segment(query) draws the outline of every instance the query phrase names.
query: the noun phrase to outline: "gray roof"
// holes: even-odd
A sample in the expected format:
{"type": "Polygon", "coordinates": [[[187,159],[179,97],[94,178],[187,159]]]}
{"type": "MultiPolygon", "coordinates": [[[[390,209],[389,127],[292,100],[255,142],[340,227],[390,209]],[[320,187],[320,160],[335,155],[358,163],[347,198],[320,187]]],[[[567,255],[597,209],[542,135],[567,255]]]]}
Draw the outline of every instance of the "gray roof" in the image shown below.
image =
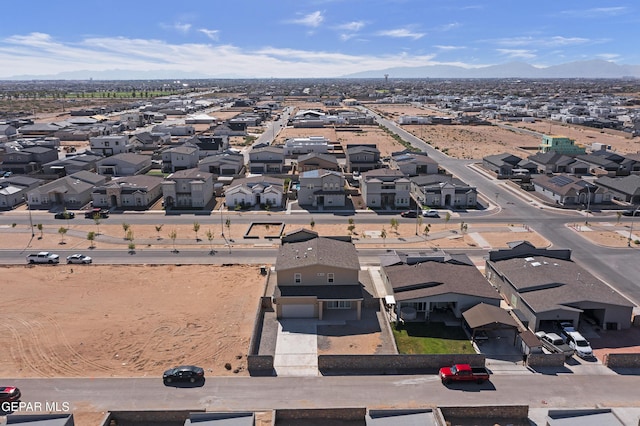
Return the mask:
{"type": "Polygon", "coordinates": [[[151,157],[147,155],[143,155],[134,153],[121,153],[102,159],[97,162],[98,165],[112,164],[118,161],[122,161],[131,164],[136,165],[140,165],[146,162],[150,161],[151,157]]]}
{"type": "Polygon", "coordinates": [[[536,312],[542,312],[566,306],[577,307],[580,303],[589,301],[595,303],[632,307],[634,305],[617,292],[571,260],[567,260],[539,255],[526,256],[488,262],[497,271],[509,280],[512,285],[518,292],[522,300],[536,312]]]}
{"type": "Polygon", "coordinates": [[[384,266],[380,269],[386,276],[393,289],[396,300],[409,300],[445,294],[459,294],[500,300],[500,296],[497,292],[474,265],[457,264],[429,261],[413,265],[402,264],[398,265],[384,266]]]}
{"type": "Polygon", "coordinates": [[[331,174],[337,176],[342,176],[342,173],[340,172],[330,170],[322,169],[316,169],[314,170],[306,171],[300,174],[299,176],[301,179],[306,178],[316,178],[327,175],[331,174]]]}
{"type": "Polygon", "coordinates": [[[82,181],[95,185],[105,181],[105,177],[89,171],[81,170],[68,176],[82,181]]]}
{"type": "Polygon", "coordinates": [[[196,168],[188,169],[177,171],[166,177],[167,180],[176,179],[199,179],[204,180],[208,179],[213,176],[213,174],[206,172],[201,171],[196,168]]]}
{"type": "Polygon", "coordinates": [[[275,265],[276,271],[303,267],[313,265],[324,265],[347,269],[353,269],[360,270],[360,265],[356,249],[353,243],[322,237],[318,237],[306,241],[286,243],[281,245],[279,249],[275,265]]]}
{"type": "Polygon", "coordinates": [[[605,176],[598,178],[595,182],[596,185],[614,190],[625,194],[632,195],[640,193],[640,175],[631,175],[623,177],[616,177],[616,178],[605,176]]]}
{"type": "Polygon", "coordinates": [[[494,325],[506,326],[518,328],[516,321],[511,317],[507,311],[497,306],[491,305],[484,303],[480,303],[462,313],[463,316],[470,328],[475,328],[486,327],[494,325]]]}
{"type": "Polygon", "coordinates": [[[189,419],[185,420],[184,426],[199,424],[198,425],[233,426],[255,426],[255,414],[248,412],[239,412],[237,413],[191,413],[189,419]]]}
{"type": "Polygon", "coordinates": [[[339,164],[337,159],[334,155],[321,153],[312,152],[310,153],[299,156],[297,160],[298,162],[299,163],[315,159],[321,159],[321,160],[335,164],[339,164]]]}

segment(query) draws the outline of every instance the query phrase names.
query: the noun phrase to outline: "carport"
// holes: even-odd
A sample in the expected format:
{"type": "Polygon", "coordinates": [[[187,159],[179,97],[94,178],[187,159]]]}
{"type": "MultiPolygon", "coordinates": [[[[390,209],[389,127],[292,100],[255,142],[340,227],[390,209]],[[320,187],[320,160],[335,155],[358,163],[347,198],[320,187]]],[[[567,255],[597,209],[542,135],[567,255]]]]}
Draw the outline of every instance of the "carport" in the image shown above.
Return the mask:
{"type": "Polygon", "coordinates": [[[481,303],[461,313],[465,322],[471,331],[472,335],[471,339],[475,342],[477,332],[482,331],[505,330],[513,330],[514,336],[514,345],[515,345],[519,327],[516,322],[507,311],[497,306],[481,303]]]}

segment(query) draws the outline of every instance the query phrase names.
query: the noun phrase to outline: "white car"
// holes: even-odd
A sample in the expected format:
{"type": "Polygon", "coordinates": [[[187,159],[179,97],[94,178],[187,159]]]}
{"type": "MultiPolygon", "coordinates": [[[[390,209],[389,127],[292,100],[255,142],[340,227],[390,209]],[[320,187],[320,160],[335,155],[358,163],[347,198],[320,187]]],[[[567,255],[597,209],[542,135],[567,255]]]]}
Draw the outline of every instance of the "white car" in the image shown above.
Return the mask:
{"type": "Polygon", "coordinates": [[[75,254],[68,256],[66,259],[68,264],[91,264],[92,262],[92,258],[88,256],[81,254],[75,254]]]}
{"type": "Polygon", "coordinates": [[[440,217],[438,211],[432,209],[430,210],[422,210],[422,216],[425,217],[429,217],[438,218],[440,217]]]}
{"type": "Polygon", "coordinates": [[[574,349],[576,354],[581,358],[593,358],[593,351],[589,343],[579,332],[575,331],[567,331],[567,342],[572,349],[574,349]]]}

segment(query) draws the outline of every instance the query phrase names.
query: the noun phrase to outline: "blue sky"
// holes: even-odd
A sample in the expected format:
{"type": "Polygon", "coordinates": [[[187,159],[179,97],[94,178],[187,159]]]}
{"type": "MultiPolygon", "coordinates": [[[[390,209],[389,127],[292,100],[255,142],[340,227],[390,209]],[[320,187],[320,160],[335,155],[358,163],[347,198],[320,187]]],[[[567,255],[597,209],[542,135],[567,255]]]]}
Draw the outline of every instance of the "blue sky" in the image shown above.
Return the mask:
{"type": "Polygon", "coordinates": [[[622,64],[640,64],[638,41],[640,37],[640,2],[635,1],[461,0],[308,0],[247,0],[225,1],[213,0],[153,1],[137,0],[83,1],[69,0],[47,1],[2,1],[2,24],[0,28],[0,78],[25,74],[38,75],[80,70],[99,71],[110,70],[194,72],[214,77],[281,78],[335,77],[357,72],[406,66],[411,67],[439,64],[456,65],[469,68],[519,61],[542,67],[580,60],[602,59],[622,64]]]}

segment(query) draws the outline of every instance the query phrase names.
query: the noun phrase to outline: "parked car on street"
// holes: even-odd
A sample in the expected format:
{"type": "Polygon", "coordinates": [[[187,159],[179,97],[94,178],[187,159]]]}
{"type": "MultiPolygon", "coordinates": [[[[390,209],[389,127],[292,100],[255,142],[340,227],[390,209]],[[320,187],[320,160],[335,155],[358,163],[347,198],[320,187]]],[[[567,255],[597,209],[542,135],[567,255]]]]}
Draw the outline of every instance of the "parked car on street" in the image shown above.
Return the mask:
{"type": "Polygon", "coordinates": [[[438,211],[432,209],[430,210],[422,210],[422,216],[425,217],[439,218],[440,217],[438,211]]]}
{"type": "Polygon", "coordinates": [[[473,381],[480,384],[490,379],[490,372],[484,367],[472,367],[468,364],[456,364],[449,367],[444,367],[439,370],[439,376],[443,384],[448,384],[457,381],[473,381]]]}
{"type": "Polygon", "coordinates": [[[75,218],[75,213],[70,211],[62,211],[64,212],[59,212],[55,213],[54,218],[57,219],[71,219],[75,218]]]}
{"type": "Polygon", "coordinates": [[[92,262],[92,258],[88,256],[81,254],[72,254],[66,258],[68,264],[91,264],[92,262]]]}
{"type": "Polygon", "coordinates": [[[21,395],[21,391],[17,387],[13,386],[0,386],[0,403],[7,402],[12,402],[19,401],[21,395]]]}
{"type": "Polygon", "coordinates": [[[408,218],[416,218],[417,216],[417,212],[414,210],[409,210],[401,212],[401,217],[408,218]]]}
{"type": "Polygon", "coordinates": [[[85,214],[85,218],[92,219],[97,215],[101,218],[108,218],[109,216],[109,210],[100,208],[94,208],[84,213],[85,214]]]}
{"type": "Polygon", "coordinates": [[[37,263],[54,264],[59,264],[59,255],[49,252],[41,252],[29,254],[26,258],[28,263],[33,264],[37,263]]]}
{"type": "Polygon", "coordinates": [[[178,366],[165,371],[163,375],[163,380],[165,384],[176,382],[185,382],[194,383],[200,381],[204,379],[204,370],[200,367],[195,366],[191,365],[185,365],[183,366],[178,366]]]}
{"type": "Polygon", "coordinates": [[[637,210],[624,210],[622,211],[622,215],[627,216],[640,216],[640,210],[636,209],[637,210]]]}

